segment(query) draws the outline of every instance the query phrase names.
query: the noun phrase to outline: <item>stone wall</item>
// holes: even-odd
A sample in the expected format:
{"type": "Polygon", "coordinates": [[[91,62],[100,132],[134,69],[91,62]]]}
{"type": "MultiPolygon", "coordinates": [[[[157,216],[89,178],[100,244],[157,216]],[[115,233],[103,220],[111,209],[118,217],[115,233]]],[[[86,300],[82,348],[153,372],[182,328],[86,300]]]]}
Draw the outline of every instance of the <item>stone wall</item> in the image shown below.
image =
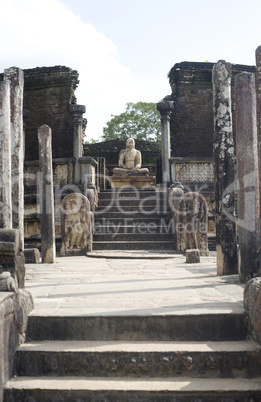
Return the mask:
{"type": "MultiPolygon", "coordinates": [[[[126,139],[119,139],[102,142],[97,143],[93,144],[84,144],[84,155],[94,157],[105,157],[106,163],[118,165],[118,161],[119,153],[121,150],[126,148],[126,139]]],[[[135,148],[141,151],[143,164],[148,164],[154,162],[155,158],[160,157],[161,153],[161,144],[156,142],[147,141],[135,139],[135,148]]]]}
{"type": "Polygon", "coordinates": [[[25,141],[25,160],[33,160],[38,159],[38,146],[37,129],[44,124],[46,124],[51,127],[53,136],[52,145],[53,158],[65,158],[73,156],[73,122],[71,114],[69,110],[69,105],[77,103],[74,93],[78,83],[78,72],[67,67],[61,66],[45,67],[24,70],[24,110],[30,112],[26,120],[25,141]]]}
{"type": "MultiPolygon", "coordinates": [[[[119,139],[96,143],[94,144],[84,144],[84,155],[93,157],[97,160],[101,157],[105,158],[107,171],[108,175],[112,175],[112,168],[118,166],[118,162],[119,154],[121,150],[126,148],[126,139],[119,139]]],[[[150,172],[154,175],[156,174],[156,160],[161,157],[161,143],[135,139],[135,148],[141,151],[142,157],[142,166],[149,168],[150,172]]]]}
{"type": "MultiPolygon", "coordinates": [[[[170,99],[174,101],[174,110],[171,116],[170,124],[172,157],[213,157],[213,138],[214,126],[212,80],[212,75],[213,63],[182,62],[174,65],[169,74],[169,80],[172,92],[170,99]]],[[[255,66],[236,65],[232,65],[232,98],[234,101],[234,79],[235,75],[243,71],[255,72],[255,66]]]]}

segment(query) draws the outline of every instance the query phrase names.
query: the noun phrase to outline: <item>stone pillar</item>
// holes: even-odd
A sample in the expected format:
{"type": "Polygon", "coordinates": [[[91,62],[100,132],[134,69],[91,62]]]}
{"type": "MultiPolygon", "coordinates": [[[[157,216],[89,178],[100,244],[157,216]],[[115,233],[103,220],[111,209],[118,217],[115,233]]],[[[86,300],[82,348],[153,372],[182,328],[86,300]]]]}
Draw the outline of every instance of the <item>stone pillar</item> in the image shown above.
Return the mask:
{"type": "Polygon", "coordinates": [[[162,155],[162,180],[163,184],[170,185],[170,169],[169,160],[171,156],[170,137],[170,114],[174,107],[174,101],[167,101],[165,102],[161,102],[157,104],[157,109],[161,115],[161,133],[162,155]]]}
{"type": "Polygon", "coordinates": [[[25,137],[26,123],[27,118],[28,120],[29,115],[29,111],[27,110],[23,110],[23,132],[24,148],[24,157],[25,155],[25,137]]]}
{"type": "Polygon", "coordinates": [[[2,81],[4,82],[0,82],[0,228],[7,229],[12,228],[12,208],[11,185],[11,144],[10,121],[10,86],[9,82],[2,81]]]}
{"type": "Polygon", "coordinates": [[[235,81],[236,99],[236,154],[237,158],[238,194],[238,219],[237,224],[238,228],[239,248],[239,272],[241,281],[246,282],[253,277],[261,276],[260,259],[260,214],[259,181],[259,167],[257,130],[256,117],[256,103],[255,80],[255,74],[245,72],[240,74],[236,75],[235,81]]]}
{"type": "Polygon", "coordinates": [[[80,166],[79,162],[79,158],[83,156],[83,120],[84,120],[82,116],[86,111],[86,107],[83,105],[79,105],[74,104],[70,105],[70,112],[72,113],[74,124],[73,148],[73,155],[75,159],[74,182],[79,185],[81,179],[80,166]]]}
{"type": "MultiPolygon", "coordinates": [[[[256,93],[257,113],[257,128],[258,144],[260,144],[261,144],[261,46],[259,46],[256,50],[256,93]]],[[[259,145],[259,161],[261,161],[261,146],[259,145]]],[[[259,164],[259,176],[261,179],[261,164],[259,164]]],[[[261,196],[260,198],[260,212],[261,210],[261,196]]]]}
{"type": "Polygon", "coordinates": [[[4,80],[9,82],[10,86],[11,124],[11,163],[12,185],[12,227],[19,230],[21,239],[22,249],[24,248],[24,180],[23,176],[24,166],[24,143],[23,120],[23,100],[24,78],[24,74],[22,70],[16,67],[12,67],[4,71],[4,80]]]}
{"type": "Polygon", "coordinates": [[[234,144],[232,124],[231,80],[232,76],[232,66],[221,59],[213,68],[212,78],[213,86],[214,127],[214,157],[215,189],[216,227],[217,270],[217,275],[230,275],[238,273],[237,248],[237,239],[236,234],[234,192],[235,190],[235,165],[234,144]]]}
{"type": "Polygon", "coordinates": [[[50,127],[45,124],[38,129],[39,153],[40,184],[39,182],[40,204],[41,228],[41,245],[42,263],[51,263],[55,262],[56,251],[55,250],[55,233],[54,210],[53,180],[52,167],[52,133],[50,127]]]}
{"type": "Polygon", "coordinates": [[[81,184],[82,184],[84,188],[84,193],[89,186],[90,185],[95,185],[95,176],[96,170],[98,163],[97,161],[89,156],[87,156],[79,158],[80,169],[81,175],[81,184]]]}

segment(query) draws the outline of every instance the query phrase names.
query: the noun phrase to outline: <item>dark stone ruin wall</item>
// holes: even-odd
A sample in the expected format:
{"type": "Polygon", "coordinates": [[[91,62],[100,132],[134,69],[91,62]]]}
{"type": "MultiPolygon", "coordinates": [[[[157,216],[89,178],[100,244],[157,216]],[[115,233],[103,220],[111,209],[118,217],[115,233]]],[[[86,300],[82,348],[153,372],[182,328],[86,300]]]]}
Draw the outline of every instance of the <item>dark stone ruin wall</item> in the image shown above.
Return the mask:
{"type": "MultiPolygon", "coordinates": [[[[212,78],[212,71],[214,63],[182,62],[174,65],[169,74],[169,79],[172,91],[171,98],[175,103],[174,110],[171,116],[171,143],[172,157],[213,157],[213,134],[214,128],[212,78]]],[[[243,71],[255,72],[255,66],[236,65],[232,65],[233,74],[232,83],[232,101],[234,101],[234,79],[235,75],[243,71]]]]}
{"type": "Polygon", "coordinates": [[[78,83],[78,72],[67,67],[61,66],[45,67],[24,70],[25,83],[24,86],[24,110],[28,111],[30,116],[26,119],[25,142],[25,160],[36,160],[39,158],[38,151],[38,141],[37,130],[41,125],[46,124],[52,129],[52,148],[53,158],[69,158],[73,156],[73,122],[71,114],[69,111],[69,105],[77,102],[74,93],[78,83]]]}
{"type": "MultiPolygon", "coordinates": [[[[84,144],[84,156],[90,156],[94,158],[99,157],[105,157],[106,163],[115,165],[116,167],[118,164],[119,151],[126,148],[126,139],[119,139],[102,142],[97,143],[93,144],[84,144]]],[[[146,164],[155,163],[155,159],[161,156],[161,145],[160,143],[141,140],[135,139],[135,148],[142,152],[142,165],[146,164]]]]}

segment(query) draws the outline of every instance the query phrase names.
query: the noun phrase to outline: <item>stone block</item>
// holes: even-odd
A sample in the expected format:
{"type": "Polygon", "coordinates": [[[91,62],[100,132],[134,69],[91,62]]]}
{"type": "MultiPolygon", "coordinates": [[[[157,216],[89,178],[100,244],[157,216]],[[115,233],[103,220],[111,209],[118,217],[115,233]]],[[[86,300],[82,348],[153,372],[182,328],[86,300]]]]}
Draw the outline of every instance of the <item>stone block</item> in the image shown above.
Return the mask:
{"type": "Polygon", "coordinates": [[[40,261],[40,253],[38,249],[36,248],[31,248],[29,249],[25,249],[24,252],[25,259],[25,263],[31,263],[29,264],[35,263],[39,263],[40,261]]]}
{"type": "Polygon", "coordinates": [[[249,327],[249,331],[255,340],[261,343],[261,313],[260,315],[261,307],[261,277],[256,277],[258,278],[253,278],[247,282],[244,291],[244,308],[248,314],[249,320],[248,319],[249,327]]]}
{"type": "Polygon", "coordinates": [[[137,176],[117,177],[113,177],[113,176],[109,179],[111,179],[111,184],[112,188],[118,189],[125,188],[131,188],[144,189],[150,188],[152,187],[152,183],[155,179],[155,177],[153,176],[137,176]]]}
{"type": "Polygon", "coordinates": [[[186,250],[186,263],[200,263],[200,253],[199,249],[188,249],[190,250],[186,250]]]}
{"type": "Polygon", "coordinates": [[[0,265],[2,265],[4,271],[10,272],[12,276],[15,280],[19,288],[24,288],[24,283],[25,277],[24,254],[21,242],[20,233],[18,229],[0,229],[0,265]]]}

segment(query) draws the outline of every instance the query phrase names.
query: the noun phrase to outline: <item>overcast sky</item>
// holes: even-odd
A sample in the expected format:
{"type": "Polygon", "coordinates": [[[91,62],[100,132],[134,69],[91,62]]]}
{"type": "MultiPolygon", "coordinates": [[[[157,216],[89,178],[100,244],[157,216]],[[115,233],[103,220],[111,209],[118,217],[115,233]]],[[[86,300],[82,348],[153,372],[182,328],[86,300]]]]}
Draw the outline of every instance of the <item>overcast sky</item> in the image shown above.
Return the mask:
{"type": "Polygon", "coordinates": [[[63,65],[79,71],[80,84],[76,92],[78,104],[86,105],[88,125],[86,131],[87,139],[93,138],[98,139],[102,134],[102,129],[112,115],[123,113],[127,102],[157,102],[170,93],[167,75],[173,64],[183,61],[207,61],[215,62],[222,59],[232,63],[255,65],[255,50],[261,43],[261,0],[255,0],[185,0],[5,0],[0,0],[1,25],[0,23],[1,43],[0,72],[11,66],[16,66],[24,69],[45,66],[63,65]]]}

